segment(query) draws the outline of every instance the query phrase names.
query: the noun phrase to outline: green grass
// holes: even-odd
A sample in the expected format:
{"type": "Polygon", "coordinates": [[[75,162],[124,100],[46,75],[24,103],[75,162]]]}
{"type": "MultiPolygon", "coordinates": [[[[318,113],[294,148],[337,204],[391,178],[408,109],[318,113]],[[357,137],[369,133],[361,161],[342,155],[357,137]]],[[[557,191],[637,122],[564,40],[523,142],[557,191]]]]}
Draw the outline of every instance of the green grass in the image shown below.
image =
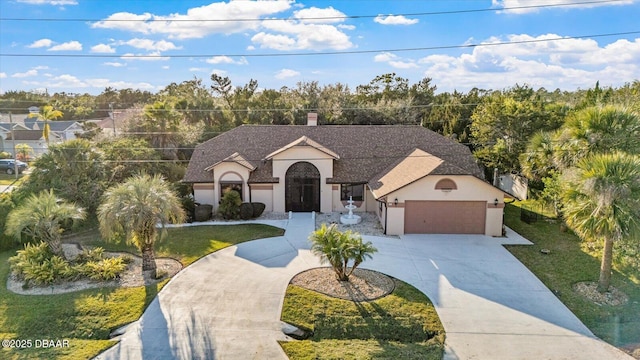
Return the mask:
{"type": "MultiPolygon", "coordinates": [[[[177,228],[169,228],[165,237],[156,243],[156,257],[171,257],[176,259],[186,266],[206,255],[226,247],[250,240],[284,235],[284,230],[263,224],[248,224],[244,225],[200,226],[177,228]]],[[[99,237],[99,233],[94,229],[75,239],[70,237],[69,241],[79,242],[85,245],[101,246],[107,250],[116,251],[127,251],[137,254],[139,253],[135,247],[128,245],[123,242],[117,243],[106,243],[99,237]]]]}
{"type": "Polygon", "coordinates": [[[443,355],[443,347],[445,336],[444,329],[430,300],[422,293],[408,284],[398,281],[396,288],[392,294],[374,301],[360,303],[333,298],[292,285],[288,287],[283,305],[282,320],[303,329],[313,332],[313,336],[306,340],[286,342],[280,342],[284,350],[291,360],[310,359],[441,359],[443,355]]]}
{"type": "Polygon", "coordinates": [[[598,281],[601,254],[569,232],[561,232],[559,223],[545,218],[529,225],[519,220],[521,202],[505,207],[505,224],[535,244],[531,246],[508,246],[507,249],[535,274],[546,286],[556,293],[559,298],[595,335],[612,344],[621,347],[640,342],[640,284],[638,280],[638,273],[614,271],[612,278],[612,285],[624,292],[631,298],[624,306],[602,306],[595,304],[574,291],[572,287],[575,283],[586,281],[598,281]],[[541,253],[540,249],[548,249],[552,252],[548,256],[541,253]]]}
{"type": "MultiPolygon", "coordinates": [[[[108,287],[56,295],[27,296],[15,294],[7,290],[5,286],[0,286],[0,339],[34,340],[38,339],[69,340],[69,348],[58,348],[19,350],[0,349],[0,359],[87,359],[93,357],[115,343],[107,340],[110,331],[138,319],[151,301],[169,280],[145,287],[125,288],[108,287]]],[[[167,237],[157,244],[157,256],[168,256],[178,259],[187,265],[207,254],[231,245],[258,238],[282,235],[284,230],[268,226],[251,224],[246,225],[189,227],[170,229],[167,237]]],[[[96,230],[87,230],[82,233],[66,239],[112,250],[125,250],[137,253],[135,249],[123,244],[103,243],[96,230]]],[[[6,284],[9,271],[8,257],[15,255],[15,251],[0,252],[0,283],[6,284]]]]}
{"type": "Polygon", "coordinates": [[[19,184],[26,178],[26,174],[20,174],[17,183],[15,174],[9,175],[3,172],[4,173],[0,173],[0,185],[14,185],[14,186],[19,184]]]}

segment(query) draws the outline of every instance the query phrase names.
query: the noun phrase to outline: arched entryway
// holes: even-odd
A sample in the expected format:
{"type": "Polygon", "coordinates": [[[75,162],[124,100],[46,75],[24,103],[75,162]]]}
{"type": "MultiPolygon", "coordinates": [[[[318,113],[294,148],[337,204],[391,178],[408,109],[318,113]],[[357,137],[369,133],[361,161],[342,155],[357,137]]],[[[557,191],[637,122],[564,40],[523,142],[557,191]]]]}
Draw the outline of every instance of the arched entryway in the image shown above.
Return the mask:
{"type": "Polygon", "coordinates": [[[312,164],[307,162],[297,162],[289,167],[285,176],[285,211],[302,212],[320,211],[320,173],[316,167],[312,164]]]}

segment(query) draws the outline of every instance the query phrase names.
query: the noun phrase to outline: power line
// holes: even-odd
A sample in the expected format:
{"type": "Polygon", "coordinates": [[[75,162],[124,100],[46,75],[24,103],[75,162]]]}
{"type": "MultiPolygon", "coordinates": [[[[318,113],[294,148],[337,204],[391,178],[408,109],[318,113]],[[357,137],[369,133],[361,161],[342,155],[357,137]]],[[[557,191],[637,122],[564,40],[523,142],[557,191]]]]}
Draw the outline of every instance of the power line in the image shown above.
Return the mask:
{"type": "Polygon", "coordinates": [[[204,58],[220,56],[254,58],[277,57],[321,56],[330,55],[343,55],[364,54],[390,52],[406,52],[453,49],[483,47],[489,47],[522,44],[538,43],[589,38],[596,38],[616,36],[633,35],[640,34],[640,30],[631,31],[570,36],[551,38],[485,43],[476,43],[460,45],[447,45],[423,47],[405,48],[395,48],[368,50],[336,51],[328,51],[301,53],[264,53],[254,54],[250,53],[234,54],[215,53],[211,54],[177,54],[173,55],[159,54],[136,55],[122,54],[42,54],[0,53],[0,57],[39,57],[62,58],[115,58],[130,59],[153,58],[204,58]]]}
{"type": "Polygon", "coordinates": [[[620,3],[627,0],[599,0],[595,1],[588,1],[576,2],[565,4],[551,4],[529,5],[475,9],[471,9],[440,11],[390,14],[362,15],[329,16],[317,17],[272,18],[242,18],[220,19],[160,19],[156,18],[148,19],[106,19],[84,18],[4,18],[0,17],[0,21],[26,21],[49,22],[163,22],[167,23],[174,22],[249,22],[276,21],[308,21],[331,20],[364,19],[376,18],[381,16],[390,15],[396,16],[415,17],[458,14],[523,10],[562,7],[574,7],[576,6],[620,3]]]}

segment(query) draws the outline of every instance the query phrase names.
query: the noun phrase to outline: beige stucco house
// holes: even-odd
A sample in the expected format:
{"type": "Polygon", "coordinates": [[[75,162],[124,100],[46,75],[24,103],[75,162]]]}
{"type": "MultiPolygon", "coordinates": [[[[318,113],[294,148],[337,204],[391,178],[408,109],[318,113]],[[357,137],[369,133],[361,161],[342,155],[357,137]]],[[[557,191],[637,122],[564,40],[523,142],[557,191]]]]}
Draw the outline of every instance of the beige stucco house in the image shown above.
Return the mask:
{"type": "Polygon", "coordinates": [[[316,126],[243,125],[196,146],[183,181],[193,184],[195,202],[214,205],[214,212],[226,188],[238,190],[244,202],[263,202],[268,212],[344,212],[348,199],[352,197],[359,210],[376,213],[387,235],[395,235],[409,233],[445,233],[482,234],[497,236],[502,235],[504,198],[510,196],[485,181],[481,170],[467,147],[420,126],[383,126],[349,125],[316,126]]]}

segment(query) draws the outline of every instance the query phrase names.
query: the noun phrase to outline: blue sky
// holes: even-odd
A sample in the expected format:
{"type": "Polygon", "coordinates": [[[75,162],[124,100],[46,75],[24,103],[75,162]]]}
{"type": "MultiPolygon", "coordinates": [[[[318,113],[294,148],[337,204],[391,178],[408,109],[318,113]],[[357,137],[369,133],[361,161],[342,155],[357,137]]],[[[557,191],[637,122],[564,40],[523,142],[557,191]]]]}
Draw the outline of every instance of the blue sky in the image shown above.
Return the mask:
{"type": "Polygon", "coordinates": [[[321,84],[342,83],[352,87],[368,83],[377,75],[392,72],[416,82],[425,77],[432,78],[439,91],[467,91],[472,88],[501,89],[518,84],[565,90],[592,87],[597,81],[606,86],[617,86],[640,79],[640,0],[584,1],[562,0],[477,0],[313,1],[95,0],[1,0],[0,5],[0,91],[19,90],[99,94],[105,87],[145,89],[154,92],[172,83],[201,77],[207,85],[212,72],[230,77],[234,85],[243,85],[252,78],[258,80],[260,88],[294,87],[298,81],[317,81],[321,84]]]}

